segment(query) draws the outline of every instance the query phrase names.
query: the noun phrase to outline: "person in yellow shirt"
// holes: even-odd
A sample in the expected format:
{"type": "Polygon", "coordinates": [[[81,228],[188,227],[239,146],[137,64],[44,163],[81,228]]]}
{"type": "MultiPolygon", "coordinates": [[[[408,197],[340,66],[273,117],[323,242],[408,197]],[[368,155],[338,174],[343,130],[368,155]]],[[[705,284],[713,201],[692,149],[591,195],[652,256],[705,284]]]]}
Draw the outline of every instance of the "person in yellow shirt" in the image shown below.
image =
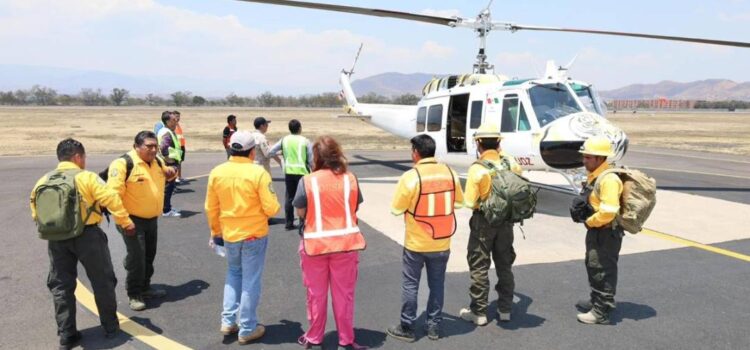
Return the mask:
{"type": "Polygon", "coordinates": [[[150,131],[141,131],[135,136],[133,150],[112,162],[109,167],[107,185],[117,192],[136,227],[135,234],[122,234],[127,251],[123,266],[127,272],[126,285],[130,308],[136,312],[146,309],[144,299],[164,297],[166,293],[163,289],[151,288],[151,279],[154,273],[154,262],[157,250],[158,230],[158,217],[163,211],[165,180],[176,177],[176,167],[167,166],[162,159],[157,159],[158,142],[155,134],[150,131]],[[132,164],[132,169],[128,170],[128,163],[132,164]]]}
{"type": "Polygon", "coordinates": [[[588,173],[587,182],[582,194],[587,200],[593,213],[585,219],[584,225],[587,229],[585,244],[586,248],[585,264],[591,289],[590,299],[579,301],[576,305],[583,313],[577,314],[577,319],[584,324],[610,324],[609,314],[616,307],[614,298],[617,284],[617,264],[624,234],[623,228],[613,225],[620,208],[620,199],[624,185],[618,175],[614,173],[601,174],[610,168],[606,158],[613,155],[611,144],[607,138],[598,136],[587,139],[579,152],[583,154],[583,163],[588,173]]]}
{"type": "Polygon", "coordinates": [[[427,317],[426,326],[429,339],[436,340],[440,337],[440,327],[444,297],[444,284],[447,265],[450,254],[450,238],[455,231],[456,225],[454,209],[462,207],[463,195],[459,178],[455,171],[446,165],[440,163],[434,158],[436,147],[434,139],[428,135],[417,135],[411,139],[412,150],[411,152],[414,168],[403,174],[399,180],[391,206],[392,215],[404,215],[406,228],[402,261],[402,302],[400,323],[387,329],[387,334],[402,341],[413,342],[415,338],[415,322],[417,318],[417,296],[422,270],[425,266],[430,291],[427,306],[427,317]]]}
{"type": "Polygon", "coordinates": [[[231,156],[228,161],[212,169],[209,176],[205,202],[206,214],[211,236],[209,246],[213,248],[216,244],[225,246],[227,262],[227,274],[224,290],[222,319],[220,332],[226,336],[238,332],[238,343],[243,345],[260,338],[265,332],[265,326],[259,324],[256,311],[260,297],[262,277],[268,240],[268,218],[279,212],[280,206],[274,191],[271,176],[261,165],[253,164],[256,146],[254,135],[248,131],[238,131],[231,136],[230,141],[231,156]]]}
{"type": "MultiPolygon", "coordinates": [[[[472,216],[469,222],[470,233],[467,258],[470,270],[471,282],[469,292],[471,301],[469,307],[460,310],[460,317],[482,327],[488,323],[487,313],[490,283],[487,274],[494,260],[498,281],[494,288],[498,294],[497,310],[499,321],[510,321],[515,284],[512,269],[516,256],[513,246],[514,236],[512,223],[506,222],[492,227],[479,209],[480,203],[489,197],[494,171],[477,162],[470,166],[465,187],[464,206],[473,210],[472,216]]],[[[479,161],[490,161],[496,168],[510,170],[520,175],[522,170],[513,157],[508,156],[500,150],[501,136],[497,125],[487,123],[480,126],[474,136],[479,156],[479,161]]]]}
{"type": "Polygon", "coordinates": [[[74,173],[75,188],[82,200],[80,211],[85,226],[81,235],[69,239],[48,241],[48,253],[50,260],[50,268],[47,280],[47,286],[52,294],[57,324],[57,333],[60,338],[60,349],[70,349],[80,340],[81,335],[76,326],[76,303],[74,293],[76,287],[77,265],[80,260],[92,285],[101,324],[107,338],[115,337],[120,325],[116,313],[117,306],[115,288],[117,282],[111,260],[107,237],[98,225],[101,221],[101,206],[107,207],[118,225],[129,234],[134,234],[135,227],[117,194],[106,186],[96,173],[84,170],[86,165],[86,155],[84,147],[80,142],[69,138],[60,142],[57,147],[57,157],[60,162],[55,170],[39,179],[31,193],[30,209],[33,219],[37,219],[37,208],[36,197],[37,189],[46,182],[51,175],[57,173],[74,173]]]}

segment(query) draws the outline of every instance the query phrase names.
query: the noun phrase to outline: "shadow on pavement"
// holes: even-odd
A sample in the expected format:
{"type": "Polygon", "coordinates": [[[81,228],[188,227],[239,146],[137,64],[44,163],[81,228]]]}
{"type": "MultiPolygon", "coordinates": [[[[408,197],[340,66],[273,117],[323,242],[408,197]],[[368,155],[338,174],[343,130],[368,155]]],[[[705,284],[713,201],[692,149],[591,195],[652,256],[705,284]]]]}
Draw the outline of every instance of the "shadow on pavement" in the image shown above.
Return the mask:
{"type": "Polygon", "coordinates": [[[499,318],[497,312],[496,313],[497,307],[496,301],[491,303],[488,310],[493,310],[489,316],[496,320],[499,327],[508,330],[515,330],[525,328],[533,328],[541,326],[546,320],[545,318],[532,314],[528,313],[529,306],[533,303],[533,299],[532,299],[526,295],[518,293],[513,294],[520,299],[515,304],[514,302],[511,321],[507,322],[499,322],[499,318]]]}
{"type": "Polygon", "coordinates": [[[105,338],[103,329],[99,326],[95,326],[81,330],[82,338],[79,344],[82,349],[92,350],[109,349],[117,347],[124,344],[130,340],[131,336],[122,331],[118,332],[117,336],[111,339],[105,338]]]}
{"type": "Polygon", "coordinates": [[[626,319],[638,321],[654,317],[658,314],[655,309],[647,305],[628,302],[617,302],[617,307],[611,315],[609,320],[614,324],[619,323],[626,319]]]}
{"type": "Polygon", "coordinates": [[[150,318],[139,317],[137,316],[133,316],[129,319],[152,331],[158,334],[163,334],[163,329],[153,324],[153,323],[150,318]]]}
{"type": "MultiPolygon", "coordinates": [[[[355,337],[355,342],[359,345],[363,345],[369,348],[379,348],[384,344],[386,336],[384,332],[366,329],[356,328],[354,329],[355,337]]],[[[332,331],[325,334],[322,349],[325,350],[331,350],[338,349],[338,331],[332,331]]],[[[294,341],[296,344],[296,339],[294,341]]]]}
{"type": "Polygon", "coordinates": [[[297,344],[297,339],[304,333],[300,322],[285,320],[280,320],[278,324],[265,324],[266,332],[263,338],[260,339],[260,343],[270,345],[287,344],[297,344]]]}
{"type": "Polygon", "coordinates": [[[180,210],[180,214],[181,214],[180,218],[185,219],[183,218],[188,218],[197,214],[200,214],[201,212],[192,211],[188,210],[180,210]]]}
{"type": "Polygon", "coordinates": [[[152,287],[159,289],[164,289],[167,293],[166,297],[154,299],[149,299],[146,301],[148,308],[156,308],[165,303],[180,301],[199,294],[208,288],[211,285],[205,281],[196,279],[176,286],[171,286],[160,284],[152,284],[152,287]]]}

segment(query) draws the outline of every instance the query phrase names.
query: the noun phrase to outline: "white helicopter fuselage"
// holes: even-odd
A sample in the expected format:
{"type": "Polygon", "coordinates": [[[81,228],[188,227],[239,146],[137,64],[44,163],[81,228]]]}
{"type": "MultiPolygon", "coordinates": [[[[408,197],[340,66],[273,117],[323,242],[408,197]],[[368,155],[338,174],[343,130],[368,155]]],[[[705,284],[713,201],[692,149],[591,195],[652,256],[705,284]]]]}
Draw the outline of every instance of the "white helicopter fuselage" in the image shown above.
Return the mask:
{"type": "Polygon", "coordinates": [[[627,136],[603,116],[604,110],[595,93],[585,84],[571,80],[549,79],[512,80],[429,90],[416,106],[359,104],[350,86],[348,73],[342,73],[341,83],[347,102],[346,112],[388,132],[408,139],[418,134],[428,134],[436,140],[436,156],[442,161],[459,168],[465,169],[477,159],[476,145],[473,141],[473,134],[482,123],[496,124],[502,135],[501,148],[507,154],[514,157],[525,170],[552,170],[562,173],[582,166],[579,148],[587,138],[596,135],[605,135],[613,142],[616,154],[610,161],[620,160],[627,150],[627,136]]]}

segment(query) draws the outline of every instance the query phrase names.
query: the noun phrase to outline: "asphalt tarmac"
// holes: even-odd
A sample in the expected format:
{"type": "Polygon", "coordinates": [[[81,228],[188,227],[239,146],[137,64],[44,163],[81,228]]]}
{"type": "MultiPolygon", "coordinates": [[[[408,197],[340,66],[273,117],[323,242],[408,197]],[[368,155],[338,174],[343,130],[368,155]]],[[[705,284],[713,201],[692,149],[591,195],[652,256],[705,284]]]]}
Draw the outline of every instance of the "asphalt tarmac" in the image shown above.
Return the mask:
{"type": "MultiPolygon", "coordinates": [[[[385,336],[385,328],[398,322],[400,309],[402,246],[364,220],[359,222],[369,245],[361,252],[356,300],[355,333],[358,343],[380,349],[482,349],[513,348],[538,349],[743,349],[750,343],[746,325],[750,317],[750,266],[746,261],[689,247],[621,255],[616,309],[611,326],[588,326],[577,323],[574,302],[589,295],[583,260],[583,227],[568,233],[580,239],[580,260],[516,265],[516,298],[511,323],[498,323],[492,310],[490,325],[477,328],[457,318],[459,309],[468,304],[468,272],[447,273],[442,339],[431,342],[419,327],[417,343],[408,344],[385,336]]],[[[184,213],[182,218],[159,218],[159,242],[153,284],[168,291],[167,298],[147,301],[148,309],[139,313],[128,309],[124,285],[125,274],[122,264],[125,252],[123,241],[111,225],[102,224],[108,235],[116,275],[119,312],[154,332],[193,349],[299,349],[296,341],[306,327],[305,293],[300,276],[297,233],[284,230],[283,211],[278,214],[270,232],[259,317],[268,332],[259,342],[240,347],[235,337],[223,337],[218,333],[226,262],[207,247],[208,233],[203,206],[207,172],[226,158],[218,154],[188,154],[184,176],[193,178],[172,201],[184,213]]],[[[0,349],[49,349],[57,346],[51,296],[45,285],[48,263],[45,241],[39,240],[29,213],[28,196],[35,181],[57,163],[53,157],[0,157],[0,203],[4,242],[0,247],[0,305],[4,314],[0,319],[0,349]]],[[[626,158],[628,165],[641,168],[656,178],[661,189],[720,199],[750,207],[750,160],[746,157],[716,156],[702,153],[633,148],[626,158]]],[[[406,152],[355,152],[349,155],[352,169],[364,184],[387,183],[411,166],[406,152]]],[[[114,339],[105,339],[93,312],[78,304],[78,328],[84,333],[81,349],[149,349],[140,338],[124,332],[114,339]]],[[[542,189],[538,211],[565,217],[570,196],[542,189]]],[[[750,229],[738,226],[741,238],[711,245],[750,256],[750,229]]],[[[91,155],[87,167],[95,171],[102,170],[115,155],[91,155]]],[[[324,349],[335,349],[338,340],[330,311],[324,349]]],[[[274,167],[275,191],[283,201],[284,185],[280,168],[274,167]]],[[[420,313],[424,311],[427,291],[425,282],[420,289],[420,313]]],[[[685,212],[709,224],[712,219],[697,212],[685,212]]],[[[79,280],[88,286],[84,270],[79,268],[79,280]]],[[[750,210],[733,214],[747,217],[750,210]]]]}

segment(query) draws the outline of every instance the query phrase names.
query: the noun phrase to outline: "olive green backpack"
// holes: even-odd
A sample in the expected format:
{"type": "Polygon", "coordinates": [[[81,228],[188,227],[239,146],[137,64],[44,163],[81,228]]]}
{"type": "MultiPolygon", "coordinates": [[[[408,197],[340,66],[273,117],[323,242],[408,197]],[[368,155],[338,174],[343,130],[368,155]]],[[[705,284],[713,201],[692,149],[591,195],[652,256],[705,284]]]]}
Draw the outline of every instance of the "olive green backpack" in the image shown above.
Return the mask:
{"type": "Polygon", "coordinates": [[[46,240],[57,241],[75,238],[83,233],[85,223],[95,209],[96,201],[87,211],[85,220],[81,216],[81,204],[83,200],[76,188],[75,177],[83,170],[77,169],[60,171],[58,170],[48,173],[46,181],[36,188],[33,200],[36,210],[36,216],[35,220],[40,238],[46,240]]]}
{"type": "Polygon", "coordinates": [[[636,234],[641,231],[645,222],[650,215],[656,204],[656,185],[655,180],[639,170],[628,168],[624,167],[607,169],[598,176],[594,185],[594,188],[598,195],[599,185],[599,180],[609,173],[614,173],[620,178],[623,184],[623,191],[620,200],[620,210],[616,217],[615,221],[616,225],[621,227],[626,231],[632,234],[636,234]]]}
{"type": "Polygon", "coordinates": [[[513,223],[518,223],[533,216],[537,200],[536,196],[536,192],[532,190],[528,180],[510,170],[510,165],[507,159],[503,159],[503,167],[499,168],[491,162],[487,161],[477,161],[476,164],[480,164],[494,173],[492,177],[491,189],[488,197],[480,203],[479,209],[490,224],[495,225],[506,222],[513,223]]]}

